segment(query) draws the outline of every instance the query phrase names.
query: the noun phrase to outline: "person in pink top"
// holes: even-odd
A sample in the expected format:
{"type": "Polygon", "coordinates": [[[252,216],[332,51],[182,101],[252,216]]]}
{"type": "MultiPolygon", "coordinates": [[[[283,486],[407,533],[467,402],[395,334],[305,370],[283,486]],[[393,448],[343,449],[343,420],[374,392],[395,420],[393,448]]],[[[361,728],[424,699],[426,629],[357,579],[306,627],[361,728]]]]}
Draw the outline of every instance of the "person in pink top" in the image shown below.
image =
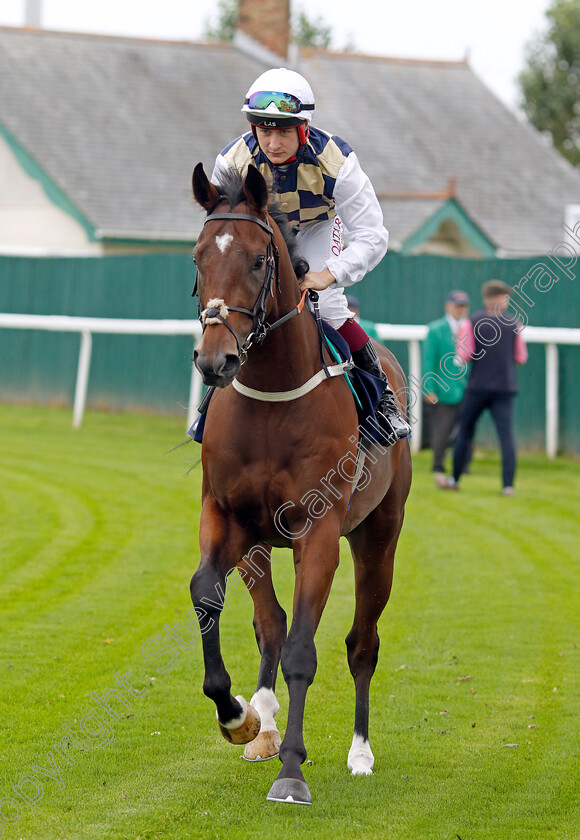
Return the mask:
{"type": "Polygon", "coordinates": [[[514,479],[516,468],[516,452],[513,431],[513,403],[517,390],[516,365],[526,364],[528,354],[522,331],[524,325],[515,316],[507,312],[512,291],[511,287],[499,280],[491,280],[482,285],[482,294],[484,307],[466,320],[457,339],[457,353],[463,360],[471,365],[453,453],[453,477],[448,479],[448,489],[458,489],[463,466],[467,454],[472,444],[478,420],[485,410],[489,410],[496,428],[500,444],[502,463],[502,493],[507,496],[514,495],[514,479]]]}

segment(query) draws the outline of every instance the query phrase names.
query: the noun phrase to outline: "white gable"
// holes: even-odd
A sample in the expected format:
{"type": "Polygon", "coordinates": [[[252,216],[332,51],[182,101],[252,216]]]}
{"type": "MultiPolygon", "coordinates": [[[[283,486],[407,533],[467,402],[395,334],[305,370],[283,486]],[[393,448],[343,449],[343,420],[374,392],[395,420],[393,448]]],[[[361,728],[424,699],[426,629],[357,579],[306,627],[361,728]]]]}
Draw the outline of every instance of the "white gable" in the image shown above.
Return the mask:
{"type": "Polygon", "coordinates": [[[85,230],[74,218],[52,202],[46,194],[40,182],[26,173],[6,140],[0,134],[0,253],[31,254],[101,254],[102,246],[89,240],[85,230]]]}

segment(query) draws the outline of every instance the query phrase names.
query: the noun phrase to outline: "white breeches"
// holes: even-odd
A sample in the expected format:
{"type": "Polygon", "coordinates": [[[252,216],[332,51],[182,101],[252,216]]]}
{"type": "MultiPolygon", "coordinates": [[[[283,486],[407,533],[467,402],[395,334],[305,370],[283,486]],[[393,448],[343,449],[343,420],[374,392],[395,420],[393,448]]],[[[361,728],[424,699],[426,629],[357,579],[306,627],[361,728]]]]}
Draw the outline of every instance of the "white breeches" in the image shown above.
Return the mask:
{"type": "MultiPolygon", "coordinates": [[[[338,255],[342,249],[342,223],[337,215],[334,219],[306,226],[300,229],[296,236],[296,244],[299,255],[306,259],[309,264],[311,271],[317,272],[322,271],[330,257],[338,255]]],[[[335,329],[341,327],[348,319],[353,317],[354,313],[349,310],[343,289],[334,286],[319,292],[319,305],[321,317],[335,329]]]]}

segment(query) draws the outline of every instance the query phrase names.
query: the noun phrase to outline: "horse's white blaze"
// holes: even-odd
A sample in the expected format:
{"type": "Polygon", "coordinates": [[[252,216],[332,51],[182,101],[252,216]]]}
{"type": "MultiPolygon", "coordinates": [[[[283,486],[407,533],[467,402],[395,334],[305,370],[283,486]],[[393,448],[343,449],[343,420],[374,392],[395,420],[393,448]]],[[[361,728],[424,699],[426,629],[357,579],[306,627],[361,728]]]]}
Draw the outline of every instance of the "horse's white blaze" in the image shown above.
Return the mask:
{"type": "Polygon", "coordinates": [[[259,713],[261,721],[261,732],[270,731],[278,731],[274,718],[280,707],[273,691],[262,686],[253,696],[250,702],[251,706],[259,713]]]}
{"type": "Polygon", "coordinates": [[[353,775],[372,774],[374,759],[368,740],[363,739],[362,736],[355,734],[349,751],[347,765],[353,775]]]}
{"type": "Polygon", "coordinates": [[[221,253],[224,254],[233,240],[233,235],[227,233],[220,236],[216,236],[216,243],[221,253]]]}

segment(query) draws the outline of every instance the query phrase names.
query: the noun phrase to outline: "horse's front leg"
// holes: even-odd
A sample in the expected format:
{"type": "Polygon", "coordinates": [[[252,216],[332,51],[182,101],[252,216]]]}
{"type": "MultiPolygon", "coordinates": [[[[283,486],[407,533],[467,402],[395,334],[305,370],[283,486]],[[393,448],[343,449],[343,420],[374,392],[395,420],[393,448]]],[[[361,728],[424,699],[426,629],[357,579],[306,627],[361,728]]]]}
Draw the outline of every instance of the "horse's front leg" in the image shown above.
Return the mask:
{"type": "Polygon", "coordinates": [[[259,713],[261,721],[260,733],[254,740],[246,745],[243,756],[247,761],[264,761],[279,754],[281,739],[275,720],[279,707],[275,694],[275,687],[282,646],[286,638],[286,615],[276,597],[273,586],[271,571],[271,548],[263,544],[258,544],[252,548],[238,568],[252,597],[254,606],[254,627],[261,658],[257,687],[250,704],[259,713]]]}
{"type": "Polygon", "coordinates": [[[293,618],[290,630],[282,649],[281,661],[282,671],[289,691],[289,708],[286,732],[280,750],[280,757],[283,766],[267,797],[271,801],[289,802],[301,804],[311,804],[311,796],[301,768],[307,754],[303,738],[303,724],[305,703],[307,691],[313,681],[317,666],[317,659],[314,636],[330,591],[335,572],[339,561],[339,524],[331,514],[327,514],[328,521],[318,522],[304,538],[294,541],[294,557],[296,578],[293,609],[293,618]]]}
{"type": "Polygon", "coordinates": [[[193,605],[198,616],[202,638],[205,672],[203,692],[215,702],[221,731],[225,738],[233,743],[246,743],[254,739],[260,730],[260,719],[258,714],[242,697],[234,698],[231,692],[231,680],[224,664],[220,649],[219,620],[226,603],[226,580],[228,573],[233,571],[249,549],[251,542],[247,534],[233,519],[225,516],[213,498],[204,502],[200,522],[200,539],[201,559],[200,564],[191,581],[191,594],[193,605]]]}

